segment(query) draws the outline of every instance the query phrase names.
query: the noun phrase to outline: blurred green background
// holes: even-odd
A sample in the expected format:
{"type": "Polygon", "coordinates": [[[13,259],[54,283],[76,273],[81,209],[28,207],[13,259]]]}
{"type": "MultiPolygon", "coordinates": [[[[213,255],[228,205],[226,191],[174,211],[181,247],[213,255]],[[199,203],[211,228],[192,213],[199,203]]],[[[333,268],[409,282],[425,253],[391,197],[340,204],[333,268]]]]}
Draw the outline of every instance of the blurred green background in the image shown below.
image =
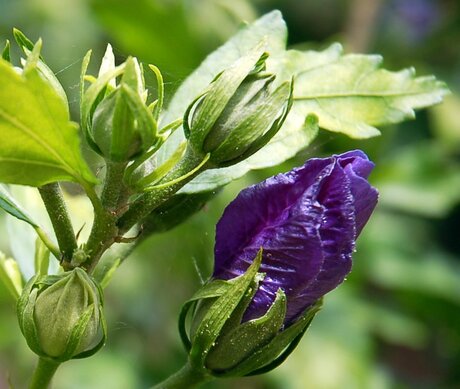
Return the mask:
{"type": "MultiPolygon", "coordinates": [[[[303,163],[306,158],[359,147],[365,150],[378,165],[370,180],[381,192],[380,205],[359,240],[352,273],[341,287],[327,296],[323,308],[300,345],[283,366],[265,376],[243,379],[230,379],[209,384],[207,388],[301,389],[396,388],[460,388],[460,4],[457,0],[140,0],[0,0],[0,38],[12,40],[12,26],[22,29],[32,39],[44,38],[44,58],[65,86],[75,121],[78,117],[78,78],[81,62],[86,51],[92,47],[95,66],[110,41],[120,61],[130,54],[139,57],[143,62],[156,64],[163,71],[169,93],[198,65],[203,58],[236,31],[244,20],[249,21],[276,7],[282,11],[290,30],[289,45],[319,50],[335,40],[343,43],[347,51],[384,54],[386,68],[395,70],[414,65],[419,74],[433,74],[447,82],[453,93],[443,105],[418,113],[417,120],[382,129],[382,137],[364,141],[353,141],[341,135],[323,132],[307,150],[279,167],[253,173],[226,188],[200,212],[178,228],[146,239],[122,266],[106,290],[109,342],[94,358],[64,364],[55,378],[55,389],[142,389],[164,378],[182,365],[185,359],[176,328],[176,319],[182,303],[190,297],[212,270],[214,226],[224,208],[240,189],[275,173],[303,163]]],[[[24,388],[36,358],[28,351],[17,326],[13,302],[0,284],[0,389],[8,388],[9,380],[17,388],[24,388]]],[[[29,230],[8,220],[2,212],[0,216],[0,249],[8,254],[27,259],[30,254],[29,230]],[[15,238],[8,242],[7,231],[15,238]]],[[[32,190],[17,192],[31,213],[43,212],[32,190]]],[[[81,218],[88,205],[76,197],[72,201],[75,218],[81,218]]]]}

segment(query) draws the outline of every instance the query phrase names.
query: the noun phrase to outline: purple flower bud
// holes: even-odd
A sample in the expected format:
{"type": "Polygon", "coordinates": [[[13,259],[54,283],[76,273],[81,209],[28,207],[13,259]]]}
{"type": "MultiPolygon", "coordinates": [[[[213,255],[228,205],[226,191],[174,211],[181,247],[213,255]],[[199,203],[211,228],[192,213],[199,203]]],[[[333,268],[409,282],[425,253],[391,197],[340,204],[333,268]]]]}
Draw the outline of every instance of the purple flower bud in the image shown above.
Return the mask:
{"type": "Polygon", "coordinates": [[[291,324],[311,305],[322,296],[339,285],[351,269],[351,261],[356,239],[370,216],[377,202],[378,192],[368,183],[367,178],[374,165],[362,151],[357,150],[323,159],[311,159],[303,166],[267,179],[263,182],[244,189],[226,209],[216,228],[215,263],[213,278],[228,280],[243,274],[254,259],[259,249],[263,247],[263,258],[260,272],[265,273],[265,277],[244,316],[244,322],[264,315],[275,299],[277,290],[281,288],[287,296],[287,310],[285,324],[291,324]]]}

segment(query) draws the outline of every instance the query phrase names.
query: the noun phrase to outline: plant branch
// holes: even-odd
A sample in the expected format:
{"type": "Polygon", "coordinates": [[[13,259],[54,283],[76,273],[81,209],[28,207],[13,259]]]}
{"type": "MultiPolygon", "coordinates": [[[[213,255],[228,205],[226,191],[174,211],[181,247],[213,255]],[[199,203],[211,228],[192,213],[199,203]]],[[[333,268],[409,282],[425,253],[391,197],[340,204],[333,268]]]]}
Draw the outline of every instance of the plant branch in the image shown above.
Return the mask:
{"type": "Polygon", "coordinates": [[[116,211],[119,204],[120,194],[124,190],[125,186],[123,183],[123,178],[127,163],[123,162],[120,163],[108,161],[106,165],[107,170],[104,182],[104,186],[102,191],[101,198],[102,204],[105,209],[111,211],[116,211]]]}
{"type": "Polygon", "coordinates": [[[69,261],[71,260],[74,250],[77,249],[77,243],[72,225],[62,193],[58,183],[51,183],[38,188],[49,216],[64,260],[69,261]]]}
{"type": "Polygon", "coordinates": [[[102,255],[114,242],[118,234],[118,229],[116,225],[117,215],[117,209],[120,204],[120,195],[124,190],[123,178],[126,166],[126,163],[117,163],[108,161],[106,166],[107,170],[101,195],[101,199],[99,199],[92,188],[88,188],[87,193],[93,204],[94,212],[95,212],[93,225],[90,236],[86,245],[85,249],[89,256],[89,260],[83,265],[90,274],[94,269],[102,255]]]}

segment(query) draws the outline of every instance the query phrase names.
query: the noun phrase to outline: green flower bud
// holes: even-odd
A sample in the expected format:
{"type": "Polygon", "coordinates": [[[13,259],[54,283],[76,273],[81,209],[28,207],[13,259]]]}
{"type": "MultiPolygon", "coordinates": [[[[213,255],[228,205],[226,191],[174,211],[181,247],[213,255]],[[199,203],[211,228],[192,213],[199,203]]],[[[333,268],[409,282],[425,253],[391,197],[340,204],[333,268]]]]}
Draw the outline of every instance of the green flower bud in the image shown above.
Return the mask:
{"type": "Polygon", "coordinates": [[[253,298],[264,275],[257,272],[262,258],[261,250],[254,262],[243,275],[228,281],[214,280],[204,286],[185,304],[180,317],[179,326],[184,345],[189,353],[190,365],[194,370],[218,377],[241,376],[260,374],[272,370],[284,361],[297,345],[321,305],[321,300],[309,308],[293,323],[285,327],[286,305],[286,297],[283,291],[279,288],[274,302],[264,315],[256,319],[244,321],[243,316],[253,298]],[[187,315],[191,309],[193,313],[190,328],[186,329],[187,315]]]}
{"type": "Polygon", "coordinates": [[[98,78],[94,82],[84,93],[82,99],[82,123],[88,142],[93,149],[107,159],[117,162],[126,162],[132,160],[149,149],[157,139],[157,124],[153,112],[155,105],[148,107],[146,103],[148,96],[148,92],[145,88],[143,71],[136,58],[130,57],[121,65],[116,68],[112,50],[109,44],[101,66],[98,78]],[[117,76],[120,80],[117,85],[117,76]]]}
{"type": "Polygon", "coordinates": [[[234,65],[220,73],[203,93],[190,104],[184,116],[184,128],[185,134],[195,152],[205,155],[210,153],[210,163],[219,167],[232,165],[249,157],[266,144],[280,129],[292,105],[292,93],[293,85],[292,81],[282,83],[275,90],[273,86],[276,75],[265,72],[265,62],[268,55],[257,48],[250,54],[239,59],[234,65]]]}
{"type": "Polygon", "coordinates": [[[40,356],[50,358],[60,363],[70,359],[87,357],[98,351],[105,344],[106,334],[105,320],[103,314],[103,299],[101,289],[91,277],[83,270],[78,267],[73,270],[56,276],[36,276],[28,282],[18,302],[18,319],[21,330],[31,350],[40,356]]]}

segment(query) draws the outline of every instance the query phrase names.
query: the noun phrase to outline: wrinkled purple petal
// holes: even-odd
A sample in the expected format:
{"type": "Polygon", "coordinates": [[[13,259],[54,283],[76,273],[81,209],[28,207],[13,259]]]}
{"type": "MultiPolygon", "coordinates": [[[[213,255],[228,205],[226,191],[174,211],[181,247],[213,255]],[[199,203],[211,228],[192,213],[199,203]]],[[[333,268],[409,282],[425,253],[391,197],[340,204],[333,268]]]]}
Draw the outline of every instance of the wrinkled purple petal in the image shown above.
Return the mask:
{"type": "Polygon", "coordinates": [[[263,247],[263,258],[260,271],[266,275],[245,314],[244,321],[262,316],[273,302],[278,288],[282,288],[287,295],[288,305],[285,323],[291,323],[309,306],[326,293],[340,284],[351,269],[351,258],[356,238],[368,219],[377,201],[377,192],[366,180],[374,165],[363,152],[358,150],[323,159],[311,159],[303,166],[284,174],[279,174],[242,191],[226,209],[216,228],[215,265],[213,278],[231,279],[244,273],[255,257],[258,250],[263,247]]]}

